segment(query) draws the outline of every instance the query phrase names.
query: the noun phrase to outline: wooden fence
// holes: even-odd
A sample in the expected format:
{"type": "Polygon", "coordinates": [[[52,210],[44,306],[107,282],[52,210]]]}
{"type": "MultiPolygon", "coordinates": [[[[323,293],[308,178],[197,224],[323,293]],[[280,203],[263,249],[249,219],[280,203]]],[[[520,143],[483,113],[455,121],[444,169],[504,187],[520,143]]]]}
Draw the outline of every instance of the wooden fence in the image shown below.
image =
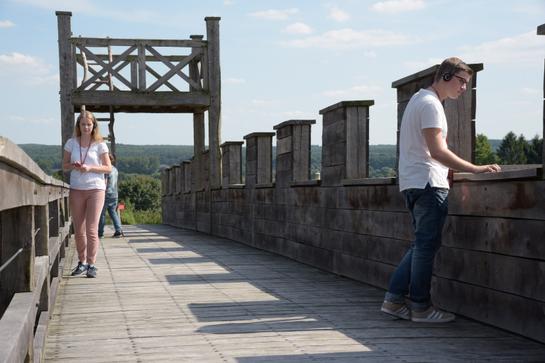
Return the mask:
{"type": "Polygon", "coordinates": [[[70,235],[71,220],[68,205],[69,186],[45,174],[39,167],[24,151],[7,139],[0,135],[0,338],[0,362],[42,361],[46,329],[55,300],[64,261],[65,251],[70,235]]]}

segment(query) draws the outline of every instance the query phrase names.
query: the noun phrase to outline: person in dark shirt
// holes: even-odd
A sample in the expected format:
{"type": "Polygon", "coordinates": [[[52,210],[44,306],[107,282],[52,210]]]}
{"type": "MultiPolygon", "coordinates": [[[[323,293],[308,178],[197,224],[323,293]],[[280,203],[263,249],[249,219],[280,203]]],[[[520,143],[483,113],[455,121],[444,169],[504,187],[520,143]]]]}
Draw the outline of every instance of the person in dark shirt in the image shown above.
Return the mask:
{"type": "Polygon", "coordinates": [[[115,155],[109,154],[112,165],[112,169],[110,173],[106,175],[107,182],[106,187],[105,200],[99,222],[98,234],[101,239],[103,237],[106,214],[106,210],[107,210],[114,226],[115,232],[112,237],[115,238],[120,238],[123,234],[120,218],[117,212],[118,200],[118,192],[117,188],[118,180],[118,169],[113,165],[115,161],[115,155]]]}

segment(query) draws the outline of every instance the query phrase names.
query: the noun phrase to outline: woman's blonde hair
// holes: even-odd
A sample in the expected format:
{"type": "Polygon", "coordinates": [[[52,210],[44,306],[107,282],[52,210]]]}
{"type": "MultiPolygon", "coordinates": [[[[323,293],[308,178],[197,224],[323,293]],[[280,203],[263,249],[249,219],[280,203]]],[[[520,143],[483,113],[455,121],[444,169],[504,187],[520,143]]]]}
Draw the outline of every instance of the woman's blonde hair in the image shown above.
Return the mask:
{"type": "Polygon", "coordinates": [[[81,137],[80,121],[85,118],[89,119],[91,120],[93,124],[93,128],[91,134],[91,139],[96,142],[102,142],[103,138],[100,134],[100,133],[97,121],[93,113],[89,111],[82,111],[78,117],[76,123],[74,133],[76,137],[81,137]]]}

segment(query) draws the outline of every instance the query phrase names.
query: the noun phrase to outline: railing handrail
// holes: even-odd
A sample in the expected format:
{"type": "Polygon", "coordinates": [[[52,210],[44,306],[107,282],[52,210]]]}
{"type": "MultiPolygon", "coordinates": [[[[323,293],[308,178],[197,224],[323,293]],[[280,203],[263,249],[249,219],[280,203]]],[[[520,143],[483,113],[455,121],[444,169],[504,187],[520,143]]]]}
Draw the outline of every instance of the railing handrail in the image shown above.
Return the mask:
{"type": "MultiPolygon", "coordinates": [[[[32,241],[28,241],[28,242],[24,244],[24,246],[18,249],[5,263],[0,266],[0,274],[20,253],[22,253],[23,250],[26,249],[30,248],[32,245],[32,241]]],[[[40,228],[37,228],[34,233],[34,238],[40,230],[40,228]]]]}
{"type": "Polygon", "coordinates": [[[41,184],[47,184],[51,185],[69,187],[69,185],[46,174],[33,159],[29,156],[19,147],[8,139],[0,135],[0,162],[3,162],[22,172],[36,181],[41,184]]]}

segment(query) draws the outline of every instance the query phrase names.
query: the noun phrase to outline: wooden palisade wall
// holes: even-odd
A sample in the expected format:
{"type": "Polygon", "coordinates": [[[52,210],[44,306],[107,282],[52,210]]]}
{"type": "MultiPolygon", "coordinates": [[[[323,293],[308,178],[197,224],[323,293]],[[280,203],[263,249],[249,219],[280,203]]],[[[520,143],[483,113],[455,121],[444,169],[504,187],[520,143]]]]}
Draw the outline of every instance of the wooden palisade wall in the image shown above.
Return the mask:
{"type": "MultiPolygon", "coordinates": [[[[380,287],[385,288],[393,271],[413,239],[411,222],[394,178],[367,179],[369,108],[374,104],[371,100],[342,102],[323,109],[323,139],[322,180],[286,181],[298,175],[308,175],[308,170],[296,172],[295,168],[308,167],[288,160],[304,160],[308,154],[310,145],[303,142],[307,138],[292,138],[300,143],[287,146],[279,141],[289,135],[284,125],[297,125],[297,122],[280,123],[277,128],[277,181],[272,183],[266,177],[259,183],[257,170],[267,170],[270,153],[271,135],[264,133],[247,135],[246,185],[229,185],[221,189],[194,193],[190,189],[181,195],[175,195],[172,188],[163,191],[163,223],[193,229],[224,237],[285,256],[329,271],[380,287]],[[256,147],[258,137],[261,141],[261,148],[256,147]],[[359,147],[346,147],[350,143],[359,147]],[[301,153],[296,157],[289,153],[301,153]]],[[[455,174],[455,183],[449,198],[450,209],[444,232],[443,246],[437,256],[433,286],[435,303],[444,309],[545,342],[545,246],[542,242],[545,231],[545,183],[542,166],[516,166],[499,173],[481,175],[455,174]]],[[[459,126],[465,132],[449,134],[449,144],[467,159],[472,159],[474,129],[475,89],[456,104],[446,104],[451,131],[459,126]]],[[[398,90],[404,87],[414,92],[421,86],[422,78],[413,76],[398,83],[398,90]]],[[[164,172],[163,180],[168,179],[171,169],[164,172]]],[[[309,128],[312,122],[298,122],[309,128]]],[[[404,106],[400,101],[399,112],[403,112],[404,106]]],[[[479,65],[473,65],[475,71],[483,68],[479,65]]],[[[435,70],[422,71],[429,76],[435,70]]]]}

